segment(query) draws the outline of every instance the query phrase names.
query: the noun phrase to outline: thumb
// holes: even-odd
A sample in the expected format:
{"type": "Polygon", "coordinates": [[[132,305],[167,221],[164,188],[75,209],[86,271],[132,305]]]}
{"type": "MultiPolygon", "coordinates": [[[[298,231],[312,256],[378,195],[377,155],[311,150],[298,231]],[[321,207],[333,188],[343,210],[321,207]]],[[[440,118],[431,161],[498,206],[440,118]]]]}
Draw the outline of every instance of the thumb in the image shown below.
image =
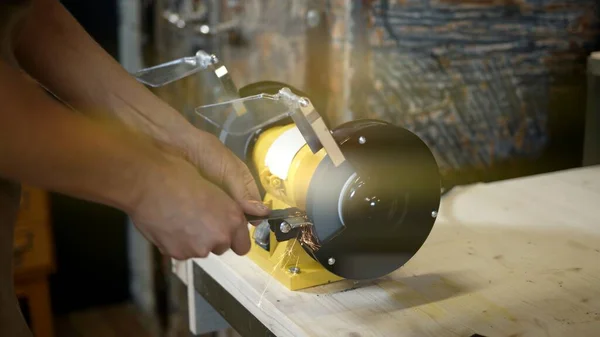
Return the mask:
{"type": "Polygon", "coordinates": [[[259,191],[255,180],[247,166],[236,157],[233,161],[235,167],[232,169],[235,173],[225,175],[223,181],[223,186],[234,200],[239,203],[245,213],[259,216],[268,214],[270,210],[261,200],[259,191]]]}
{"type": "Polygon", "coordinates": [[[245,213],[258,216],[267,215],[271,210],[261,202],[260,194],[255,180],[245,163],[241,160],[228,149],[215,137],[203,134],[201,138],[201,145],[200,150],[191,155],[192,160],[200,169],[203,175],[228,193],[242,208],[245,213]]]}

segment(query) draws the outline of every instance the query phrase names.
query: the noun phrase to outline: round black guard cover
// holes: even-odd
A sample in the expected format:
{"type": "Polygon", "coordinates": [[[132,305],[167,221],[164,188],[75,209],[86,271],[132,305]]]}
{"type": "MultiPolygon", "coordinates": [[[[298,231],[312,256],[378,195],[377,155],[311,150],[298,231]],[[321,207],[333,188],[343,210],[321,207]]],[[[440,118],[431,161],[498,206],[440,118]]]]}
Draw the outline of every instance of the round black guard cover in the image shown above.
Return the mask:
{"type": "Polygon", "coordinates": [[[326,268],[338,276],[356,280],[377,278],[389,274],[403,265],[416,254],[427,238],[435,221],[432,212],[437,211],[440,200],[440,179],[438,167],[434,157],[425,143],[417,136],[408,130],[384,122],[372,120],[360,120],[344,124],[332,131],[348,162],[336,168],[328,158],[323,159],[311,181],[307,198],[307,213],[314,223],[317,236],[322,240],[321,247],[316,251],[308,251],[326,268]],[[340,195],[346,182],[355,172],[355,177],[341,198],[341,212],[345,229],[338,231],[342,225],[338,210],[340,195]]]}

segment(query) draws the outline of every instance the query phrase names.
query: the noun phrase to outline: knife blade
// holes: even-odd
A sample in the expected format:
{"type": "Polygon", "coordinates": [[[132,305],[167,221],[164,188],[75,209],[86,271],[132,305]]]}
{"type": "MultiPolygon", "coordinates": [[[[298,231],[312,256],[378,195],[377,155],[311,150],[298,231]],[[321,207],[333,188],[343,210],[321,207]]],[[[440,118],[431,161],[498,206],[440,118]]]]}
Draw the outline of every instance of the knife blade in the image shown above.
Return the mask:
{"type": "Polygon", "coordinates": [[[269,220],[284,220],[288,218],[306,217],[306,213],[298,208],[292,207],[291,208],[281,209],[272,210],[268,215],[262,216],[258,216],[247,214],[245,214],[246,218],[248,222],[264,221],[269,220]]]}

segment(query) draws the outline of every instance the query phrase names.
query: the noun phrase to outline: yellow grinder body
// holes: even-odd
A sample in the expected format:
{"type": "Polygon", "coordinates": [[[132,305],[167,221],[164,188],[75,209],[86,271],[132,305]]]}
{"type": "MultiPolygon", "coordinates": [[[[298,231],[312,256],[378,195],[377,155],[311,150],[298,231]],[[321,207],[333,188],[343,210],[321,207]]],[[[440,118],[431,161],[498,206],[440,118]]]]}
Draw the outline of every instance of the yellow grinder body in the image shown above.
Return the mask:
{"type": "Polygon", "coordinates": [[[293,123],[285,126],[276,126],[262,132],[255,144],[252,159],[260,179],[260,183],[268,194],[289,206],[305,209],[307,193],[312,176],[320,162],[325,156],[326,151],[322,150],[314,154],[306,144],[300,133],[293,123]]]}
{"type": "MultiPolygon", "coordinates": [[[[282,209],[292,207],[305,209],[308,190],[311,179],[317,167],[326,155],[323,150],[313,154],[304,141],[294,124],[282,126],[275,126],[263,131],[257,139],[252,152],[252,163],[258,173],[261,185],[265,191],[264,201],[274,209],[282,209]]],[[[254,239],[256,228],[252,227],[250,232],[252,245],[248,257],[272,277],[291,290],[297,290],[341,280],[342,278],[325,269],[322,265],[307,253],[297,239],[290,240],[278,243],[273,232],[269,233],[269,245],[267,249],[257,243],[254,239]]]]}

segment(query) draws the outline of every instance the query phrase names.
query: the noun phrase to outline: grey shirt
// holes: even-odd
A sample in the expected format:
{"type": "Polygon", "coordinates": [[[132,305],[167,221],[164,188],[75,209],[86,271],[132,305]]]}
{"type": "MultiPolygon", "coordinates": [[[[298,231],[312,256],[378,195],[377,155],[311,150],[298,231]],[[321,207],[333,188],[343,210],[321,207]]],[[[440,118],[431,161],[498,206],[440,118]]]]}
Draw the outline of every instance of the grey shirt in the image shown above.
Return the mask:
{"type": "MultiPolygon", "coordinates": [[[[14,228],[20,201],[20,186],[18,182],[12,182],[0,176],[0,336],[13,337],[30,337],[31,334],[19,309],[14,289],[12,257],[13,253],[14,228]]],[[[0,57],[3,61],[16,68],[19,67],[12,50],[12,40],[16,30],[27,13],[32,1],[28,0],[1,0],[0,5],[0,57]]]]}

